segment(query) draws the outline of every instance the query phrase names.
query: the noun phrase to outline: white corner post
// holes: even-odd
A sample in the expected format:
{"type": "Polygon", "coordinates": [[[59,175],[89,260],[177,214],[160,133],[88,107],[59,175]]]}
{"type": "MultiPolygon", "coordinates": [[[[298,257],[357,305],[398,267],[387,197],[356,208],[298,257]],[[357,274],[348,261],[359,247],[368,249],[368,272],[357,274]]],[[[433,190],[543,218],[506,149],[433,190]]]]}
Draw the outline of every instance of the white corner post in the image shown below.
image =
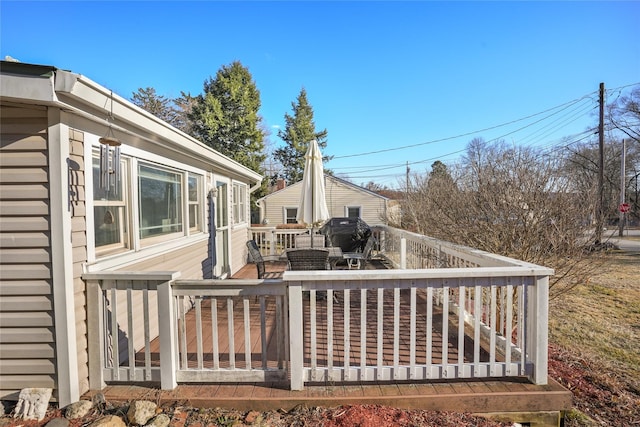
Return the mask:
{"type": "Polygon", "coordinates": [[[400,241],[400,268],[402,269],[406,269],[407,267],[407,256],[406,249],[407,247],[406,238],[402,237],[400,241]]]}
{"type": "Polygon", "coordinates": [[[158,318],[160,345],[161,390],[174,390],[177,386],[177,380],[176,376],[177,366],[177,357],[175,349],[176,337],[176,328],[174,304],[172,293],[172,286],[173,281],[167,281],[158,285],[157,289],[158,307],[158,318]]]}
{"type": "Polygon", "coordinates": [[[303,318],[302,295],[302,282],[290,282],[288,286],[289,326],[290,370],[290,386],[291,390],[303,390],[304,386],[303,371],[303,318]]]}
{"type": "Polygon", "coordinates": [[[548,377],[548,333],[549,275],[534,277],[534,284],[528,288],[527,311],[527,326],[526,349],[530,362],[534,365],[530,374],[530,378],[533,383],[539,385],[547,385],[548,377]]]}
{"type": "Polygon", "coordinates": [[[57,396],[60,407],[64,407],[79,400],[80,394],[78,367],[73,266],[73,251],[71,238],[72,232],[70,205],[69,168],[68,162],[70,153],[68,127],[62,124],[62,114],[58,108],[48,108],[49,197],[50,205],[51,260],[52,266],[51,270],[55,331],[57,396]]]}

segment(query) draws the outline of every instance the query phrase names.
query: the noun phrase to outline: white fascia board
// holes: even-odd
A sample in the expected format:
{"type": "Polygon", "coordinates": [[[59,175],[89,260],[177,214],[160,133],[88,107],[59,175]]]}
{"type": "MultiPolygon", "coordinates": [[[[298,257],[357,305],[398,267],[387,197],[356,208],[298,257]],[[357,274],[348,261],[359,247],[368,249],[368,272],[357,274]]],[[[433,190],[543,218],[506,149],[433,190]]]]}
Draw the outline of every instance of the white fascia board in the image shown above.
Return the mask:
{"type": "Polygon", "coordinates": [[[57,69],[55,89],[59,102],[67,102],[67,107],[89,113],[99,122],[107,125],[106,119],[113,110],[113,129],[137,135],[145,141],[190,157],[199,162],[204,162],[215,168],[219,168],[232,176],[251,182],[259,182],[263,179],[261,175],[216,151],[197,140],[156,117],[84,76],[57,69]]]}
{"type": "Polygon", "coordinates": [[[27,103],[41,103],[47,105],[54,104],[56,100],[53,88],[53,77],[45,78],[38,76],[34,76],[7,74],[3,73],[0,79],[0,96],[3,100],[27,103]]]}

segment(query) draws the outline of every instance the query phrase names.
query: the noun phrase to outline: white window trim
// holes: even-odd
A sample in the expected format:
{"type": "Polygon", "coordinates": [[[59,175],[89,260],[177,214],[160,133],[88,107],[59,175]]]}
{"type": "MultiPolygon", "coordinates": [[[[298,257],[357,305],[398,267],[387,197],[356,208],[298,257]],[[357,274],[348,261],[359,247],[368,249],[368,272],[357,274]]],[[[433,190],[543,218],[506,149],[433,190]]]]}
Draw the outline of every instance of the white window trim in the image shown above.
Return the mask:
{"type": "MultiPolygon", "coordinates": [[[[250,198],[247,184],[239,181],[232,181],[230,189],[231,189],[231,195],[230,199],[231,207],[231,224],[234,228],[242,226],[248,226],[249,219],[248,216],[248,212],[250,208],[249,203],[250,198]],[[237,188],[242,191],[243,199],[243,208],[241,214],[242,218],[236,218],[236,204],[239,202],[235,200],[236,194],[235,189],[237,188]]],[[[241,206],[238,203],[238,208],[241,206]]]]}
{"type": "Polygon", "coordinates": [[[93,195],[93,175],[87,167],[92,168],[94,150],[99,149],[98,136],[86,133],[84,148],[85,168],[86,208],[87,240],[87,261],[84,271],[93,272],[116,267],[121,267],[138,262],[145,258],[155,256],[164,252],[195,244],[208,238],[208,225],[206,221],[206,183],[211,175],[207,171],[147,152],[125,144],[121,145],[121,156],[128,158],[127,169],[121,172],[128,174],[129,188],[125,192],[124,197],[128,198],[130,210],[128,217],[128,228],[131,236],[130,249],[123,252],[97,257],[94,232],[88,230],[94,230],[95,225],[93,195]],[[183,232],[176,233],[177,237],[166,241],[159,241],[142,247],[139,234],[138,167],[140,162],[166,169],[172,169],[181,174],[183,178],[183,232]],[[188,178],[191,174],[201,177],[200,184],[200,230],[196,232],[190,232],[188,222],[188,194],[184,195],[188,188],[188,178]]]}
{"type": "Polygon", "coordinates": [[[297,215],[298,206],[283,206],[282,211],[282,223],[284,224],[288,224],[287,219],[287,210],[290,209],[296,209],[296,217],[297,215]]]}
{"type": "Polygon", "coordinates": [[[205,222],[205,217],[204,213],[207,209],[207,195],[204,188],[205,186],[205,175],[199,174],[192,172],[187,172],[185,178],[185,183],[183,193],[183,197],[186,202],[183,208],[183,214],[186,219],[186,224],[185,231],[188,236],[200,233],[206,231],[205,222]],[[189,212],[191,204],[196,204],[200,206],[197,217],[197,227],[192,230],[189,220],[190,220],[189,212]],[[198,198],[197,203],[192,203],[189,197],[189,178],[196,178],[197,184],[197,196],[198,198]]]}

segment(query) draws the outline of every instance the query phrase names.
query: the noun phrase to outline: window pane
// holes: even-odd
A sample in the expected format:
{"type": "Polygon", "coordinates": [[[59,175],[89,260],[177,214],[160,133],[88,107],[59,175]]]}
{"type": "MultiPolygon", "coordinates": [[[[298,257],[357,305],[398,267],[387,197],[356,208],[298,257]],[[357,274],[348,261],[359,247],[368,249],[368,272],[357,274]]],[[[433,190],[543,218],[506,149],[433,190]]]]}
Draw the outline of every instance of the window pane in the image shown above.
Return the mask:
{"type": "MultiPolygon", "coordinates": [[[[108,190],[100,188],[100,164],[99,158],[93,157],[92,162],[93,184],[93,194],[94,200],[122,201],[122,178],[116,186],[115,179],[111,179],[108,190]]],[[[122,162],[121,163],[121,171],[124,170],[122,162]]]]}
{"type": "Polygon", "coordinates": [[[189,205],[189,225],[191,229],[197,229],[198,227],[199,213],[199,209],[198,205],[194,205],[193,204],[189,205]]]}
{"type": "Polygon", "coordinates": [[[95,242],[96,247],[111,245],[122,244],[124,233],[123,221],[124,215],[124,207],[108,206],[94,206],[95,242]]]}
{"type": "Polygon", "coordinates": [[[285,222],[288,224],[296,224],[297,222],[296,218],[297,214],[297,208],[287,208],[285,209],[286,215],[285,222]]]}
{"type": "Polygon", "coordinates": [[[191,175],[190,173],[188,180],[188,192],[189,204],[188,208],[189,216],[188,221],[190,231],[196,231],[201,230],[200,224],[201,218],[201,214],[203,207],[200,201],[201,187],[202,177],[197,175],[191,175]]]}
{"type": "Polygon", "coordinates": [[[153,236],[179,232],[183,231],[182,218],[182,187],[181,174],[164,170],[152,168],[148,166],[139,165],[140,234],[140,238],[145,238],[153,236]]]}
{"type": "Polygon", "coordinates": [[[358,207],[348,207],[347,209],[349,218],[359,218],[360,216],[360,208],[358,207]]]}
{"type": "Polygon", "coordinates": [[[198,188],[198,177],[194,176],[190,176],[188,180],[188,187],[189,201],[191,202],[198,201],[198,197],[199,193],[198,188]]]}
{"type": "Polygon", "coordinates": [[[217,183],[217,192],[216,208],[217,210],[216,217],[217,227],[223,227],[228,226],[227,197],[227,185],[222,183],[217,183]]]}

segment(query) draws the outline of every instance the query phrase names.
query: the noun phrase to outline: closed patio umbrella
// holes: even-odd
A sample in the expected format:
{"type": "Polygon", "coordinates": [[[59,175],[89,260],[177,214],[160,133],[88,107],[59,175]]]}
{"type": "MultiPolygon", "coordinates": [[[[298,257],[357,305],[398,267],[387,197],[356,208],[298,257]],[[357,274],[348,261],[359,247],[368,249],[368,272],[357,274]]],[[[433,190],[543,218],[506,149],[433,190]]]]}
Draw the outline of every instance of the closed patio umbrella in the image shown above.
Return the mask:
{"type": "Polygon", "coordinates": [[[330,217],[325,198],[324,173],[323,168],[322,155],[316,139],[309,142],[309,147],[305,155],[305,163],[300,200],[296,219],[299,223],[303,223],[311,228],[311,246],[313,246],[313,232],[314,228],[325,221],[330,217]]]}

